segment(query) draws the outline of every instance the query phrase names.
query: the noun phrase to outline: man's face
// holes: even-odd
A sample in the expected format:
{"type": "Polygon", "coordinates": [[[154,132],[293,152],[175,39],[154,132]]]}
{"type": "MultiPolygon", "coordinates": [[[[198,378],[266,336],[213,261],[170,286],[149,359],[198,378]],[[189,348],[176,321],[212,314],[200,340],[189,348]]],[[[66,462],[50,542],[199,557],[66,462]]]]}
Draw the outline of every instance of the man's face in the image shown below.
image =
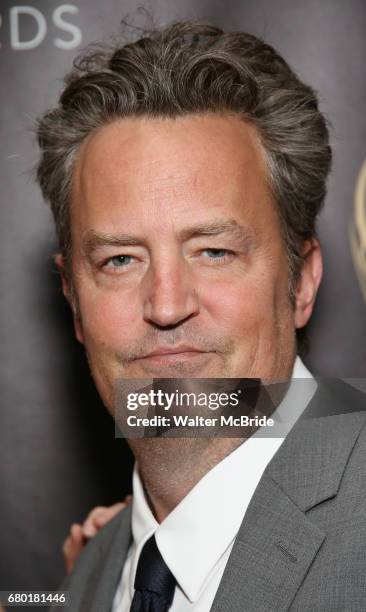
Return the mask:
{"type": "Polygon", "coordinates": [[[81,148],[74,175],[71,209],[72,246],[72,273],[79,314],[75,321],[77,337],[85,346],[93,375],[100,393],[107,406],[111,408],[113,384],[116,378],[185,377],[247,377],[278,378],[290,376],[295,352],[295,309],[290,305],[288,263],[276,207],[267,185],[264,155],[255,128],[237,117],[213,115],[188,116],[174,120],[145,118],[115,121],[89,138],[81,148]]]}

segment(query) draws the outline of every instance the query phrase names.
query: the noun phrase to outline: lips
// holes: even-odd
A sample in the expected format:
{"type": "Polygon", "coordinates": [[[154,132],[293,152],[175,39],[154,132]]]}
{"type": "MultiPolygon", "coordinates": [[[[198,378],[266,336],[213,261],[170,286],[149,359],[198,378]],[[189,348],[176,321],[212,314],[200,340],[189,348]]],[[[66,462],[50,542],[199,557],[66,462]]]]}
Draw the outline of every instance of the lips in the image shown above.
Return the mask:
{"type": "Polygon", "coordinates": [[[134,359],[134,363],[138,370],[154,377],[164,377],[168,374],[173,377],[181,377],[184,371],[186,377],[194,377],[205,368],[213,356],[212,352],[205,350],[203,351],[191,345],[179,345],[173,346],[160,346],[140,357],[134,359]]]}
{"type": "Polygon", "coordinates": [[[170,347],[159,347],[147,354],[143,356],[143,358],[160,357],[165,357],[177,355],[177,356],[181,355],[185,355],[192,354],[193,357],[195,353],[196,354],[201,354],[206,351],[202,351],[194,347],[186,345],[180,345],[182,346],[170,347]]]}

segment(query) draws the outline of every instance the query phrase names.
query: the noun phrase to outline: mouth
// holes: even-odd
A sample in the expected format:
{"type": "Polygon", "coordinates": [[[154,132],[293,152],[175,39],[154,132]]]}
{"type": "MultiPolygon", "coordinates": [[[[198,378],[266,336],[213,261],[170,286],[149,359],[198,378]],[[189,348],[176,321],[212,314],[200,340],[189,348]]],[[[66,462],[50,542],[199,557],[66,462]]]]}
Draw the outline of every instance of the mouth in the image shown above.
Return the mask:
{"type": "Polygon", "coordinates": [[[182,345],[183,346],[171,347],[159,347],[153,351],[139,358],[139,360],[146,362],[165,364],[173,364],[178,362],[189,361],[203,356],[201,355],[207,355],[207,351],[202,351],[194,347],[182,345]]]}

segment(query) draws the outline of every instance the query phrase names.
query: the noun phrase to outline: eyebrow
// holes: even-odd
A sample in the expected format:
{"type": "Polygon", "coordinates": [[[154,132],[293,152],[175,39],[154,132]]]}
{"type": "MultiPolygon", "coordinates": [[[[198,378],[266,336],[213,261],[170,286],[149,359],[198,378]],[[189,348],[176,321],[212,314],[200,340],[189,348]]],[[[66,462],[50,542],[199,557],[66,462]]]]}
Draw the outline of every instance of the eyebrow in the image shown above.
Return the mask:
{"type": "Polygon", "coordinates": [[[180,232],[180,236],[183,241],[194,237],[225,234],[228,233],[240,239],[247,238],[247,239],[253,235],[252,231],[239,224],[236,220],[232,219],[224,220],[216,220],[209,223],[198,224],[189,228],[185,229],[180,232]]]}
{"type": "Polygon", "coordinates": [[[136,236],[128,234],[114,234],[99,232],[92,230],[88,230],[85,234],[82,243],[82,250],[85,255],[89,255],[98,248],[106,246],[114,246],[118,247],[121,246],[140,245],[143,241],[136,236]]]}
{"type": "MultiPolygon", "coordinates": [[[[244,245],[248,245],[253,239],[253,232],[241,225],[235,219],[222,220],[218,219],[208,223],[197,224],[188,228],[183,229],[179,233],[179,238],[183,241],[185,241],[202,236],[217,236],[223,234],[231,234],[231,236],[239,241],[244,245]]],[[[92,230],[88,230],[84,236],[82,244],[82,250],[85,255],[89,255],[98,248],[108,246],[120,247],[127,246],[137,246],[145,244],[145,240],[138,236],[130,234],[114,234],[99,232],[92,230]]]]}

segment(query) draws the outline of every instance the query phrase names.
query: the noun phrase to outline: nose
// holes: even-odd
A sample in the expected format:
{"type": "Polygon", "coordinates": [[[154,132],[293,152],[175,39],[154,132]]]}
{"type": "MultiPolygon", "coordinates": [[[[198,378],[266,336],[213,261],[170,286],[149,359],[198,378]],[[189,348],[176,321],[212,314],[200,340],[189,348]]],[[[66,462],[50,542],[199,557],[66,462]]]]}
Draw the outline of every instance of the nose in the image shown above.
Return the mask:
{"type": "Polygon", "coordinates": [[[156,326],[163,327],[176,326],[193,316],[197,315],[199,311],[199,301],[197,289],[194,279],[193,271],[189,269],[189,264],[177,257],[172,260],[153,265],[145,277],[144,288],[144,320],[156,326]]]}

